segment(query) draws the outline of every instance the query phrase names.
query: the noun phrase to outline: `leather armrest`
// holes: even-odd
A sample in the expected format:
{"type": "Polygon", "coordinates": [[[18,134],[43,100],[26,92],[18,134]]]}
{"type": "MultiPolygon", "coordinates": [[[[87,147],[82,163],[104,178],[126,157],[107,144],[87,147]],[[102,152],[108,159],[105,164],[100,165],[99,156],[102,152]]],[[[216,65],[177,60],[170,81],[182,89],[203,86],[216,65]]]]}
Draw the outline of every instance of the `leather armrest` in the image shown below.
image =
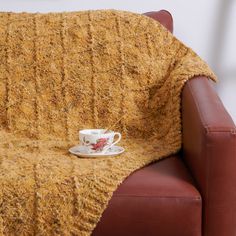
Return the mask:
{"type": "Polygon", "coordinates": [[[204,77],[197,77],[188,81],[184,87],[182,95],[182,112],[183,134],[183,157],[195,180],[203,199],[203,235],[212,236],[227,236],[236,235],[236,127],[213,88],[209,80],[204,77]]]}
{"type": "Polygon", "coordinates": [[[165,27],[172,33],[173,33],[173,19],[171,13],[166,10],[162,10],[158,11],[153,11],[144,13],[144,15],[145,15],[159,22],[165,27]]]}

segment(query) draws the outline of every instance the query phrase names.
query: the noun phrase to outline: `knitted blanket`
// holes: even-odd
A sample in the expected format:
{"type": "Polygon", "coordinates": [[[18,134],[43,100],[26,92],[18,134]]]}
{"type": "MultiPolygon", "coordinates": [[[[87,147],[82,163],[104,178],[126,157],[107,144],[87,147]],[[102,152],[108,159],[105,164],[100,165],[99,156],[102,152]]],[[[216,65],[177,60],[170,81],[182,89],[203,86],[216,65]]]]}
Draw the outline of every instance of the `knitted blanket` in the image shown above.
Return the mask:
{"type": "Polygon", "coordinates": [[[181,149],[181,91],[185,82],[194,76],[204,75],[215,80],[215,76],[208,67],[192,50],[185,46],[157,22],[143,15],[111,10],[64,13],[37,14],[19,13],[0,13],[0,235],[90,235],[95,227],[118,185],[134,171],[150,163],[177,152],[181,149]],[[121,119],[114,129],[122,133],[123,139],[121,145],[126,148],[126,152],[120,156],[95,159],[82,159],[68,153],[68,148],[78,143],[78,130],[86,128],[105,128],[121,119]]]}

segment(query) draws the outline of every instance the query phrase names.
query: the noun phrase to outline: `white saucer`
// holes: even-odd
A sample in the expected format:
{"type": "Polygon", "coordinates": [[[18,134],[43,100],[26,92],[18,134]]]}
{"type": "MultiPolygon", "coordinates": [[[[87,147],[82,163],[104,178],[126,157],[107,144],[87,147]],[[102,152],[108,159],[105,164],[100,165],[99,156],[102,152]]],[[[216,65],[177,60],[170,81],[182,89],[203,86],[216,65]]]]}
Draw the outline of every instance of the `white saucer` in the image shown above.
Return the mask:
{"type": "Polygon", "coordinates": [[[118,146],[114,146],[110,148],[105,152],[107,153],[87,153],[83,152],[83,146],[77,145],[78,146],[71,147],[69,150],[70,153],[81,157],[102,157],[115,156],[119,155],[125,151],[126,150],[122,147],[118,146]]]}

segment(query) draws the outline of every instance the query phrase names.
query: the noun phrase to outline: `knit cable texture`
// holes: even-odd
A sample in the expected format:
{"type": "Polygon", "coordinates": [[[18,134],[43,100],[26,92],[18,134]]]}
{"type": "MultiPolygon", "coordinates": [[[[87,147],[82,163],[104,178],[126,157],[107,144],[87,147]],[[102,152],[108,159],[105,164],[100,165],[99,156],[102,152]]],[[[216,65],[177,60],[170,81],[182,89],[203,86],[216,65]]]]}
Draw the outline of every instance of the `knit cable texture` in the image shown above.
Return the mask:
{"type": "Polygon", "coordinates": [[[111,10],[40,14],[19,13],[0,13],[0,235],[91,235],[115,190],[122,181],[134,171],[148,164],[177,152],[181,149],[181,91],[186,81],[194,76],[203,75],[215,80],[215,76],[204,62],[189,48],[184,45],[156,21],[145,16],[127,12],[111,10]],[[79,158],[68,153],[68,148],[78,143],[78,130],[86,128],[106,128],[121,119],[114,129],[122,133],[123,137],[121,144],[127,150],[122,156],[101,158],[79,158]]]}

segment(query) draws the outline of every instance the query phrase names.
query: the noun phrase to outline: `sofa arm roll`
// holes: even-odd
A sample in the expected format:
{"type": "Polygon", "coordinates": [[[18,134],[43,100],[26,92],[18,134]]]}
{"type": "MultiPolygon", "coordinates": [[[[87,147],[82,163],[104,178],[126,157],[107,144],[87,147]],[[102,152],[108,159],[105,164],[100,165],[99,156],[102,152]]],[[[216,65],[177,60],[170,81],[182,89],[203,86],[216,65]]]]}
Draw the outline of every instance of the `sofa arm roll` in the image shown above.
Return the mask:
{"type": "Polygon", "coordinates": [[[212,85],[206,77],[197,77],[188,81],[184,87],[182,95],[182,113],[183,135],[183,157],[195,180],[201,194],[203,202],[203,235],[208,236],[229,236],[236,235],[236,127],[230,116],[225,109],[222,103],[214,90],[212,85]]]}

